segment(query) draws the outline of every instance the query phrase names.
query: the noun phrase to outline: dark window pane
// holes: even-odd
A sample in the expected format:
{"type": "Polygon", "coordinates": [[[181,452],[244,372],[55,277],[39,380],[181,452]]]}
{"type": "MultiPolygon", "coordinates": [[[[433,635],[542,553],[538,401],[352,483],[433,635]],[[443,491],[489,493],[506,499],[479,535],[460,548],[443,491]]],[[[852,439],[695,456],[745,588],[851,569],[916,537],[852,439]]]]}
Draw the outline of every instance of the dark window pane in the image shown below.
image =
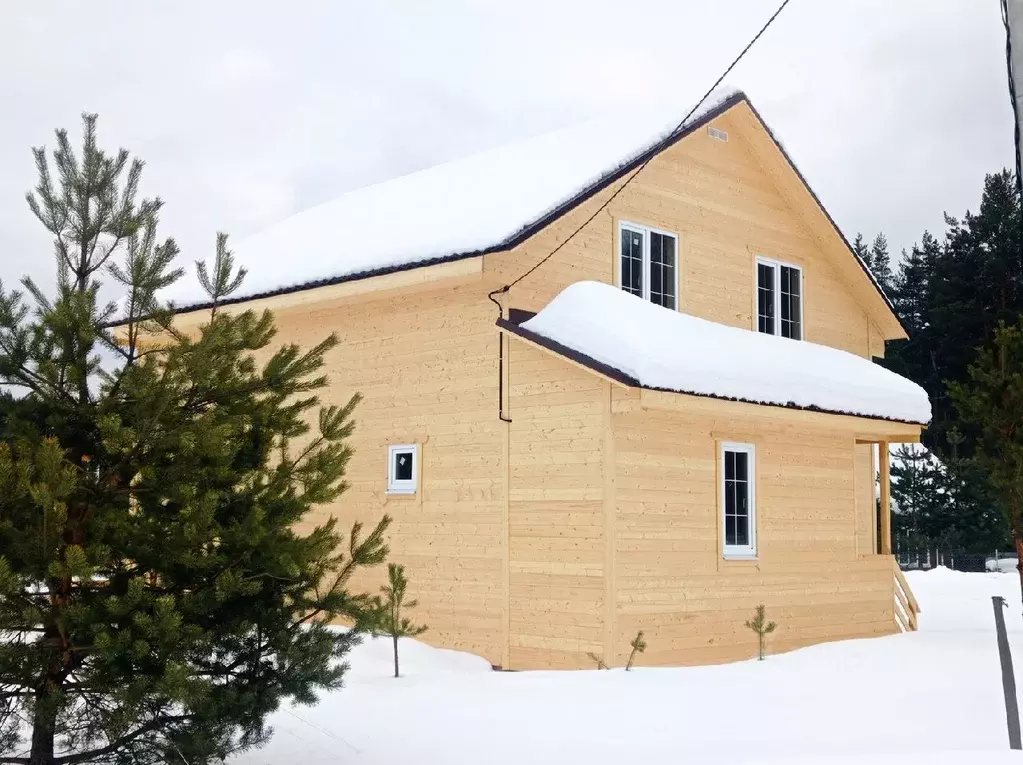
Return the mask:
{"type": "Polygon", "coordinates": [[[652,300],[658,303],[662,292],[664,273],[661,263],[659,249],[658,235],[654,234],[651,238],[650,290],[652,300]]]}
{"type": "Polygon", "coordinates": [[[643,296],[643,233],[624,228],[621,231],[621,283],[624,290],[638,296],[643,296]]]}
{"type": "Polygon", "coordinates": [[[676,261],[676,241],[674,237],[657,233],[651,233],[650,248],[650,300],[656,304],[672,309],[676,307],[675,299],[676,261]]]}
{"type": "Polygon", "coordinates": [[[738,545],[749,545],[748,523],[749,523],[748,515],[741,515],[735,518],[735,540],[733,544],[738,545]]]}
{"type": "Polygon", "coordinates": [[[775,267],[758,262],[757,270],[758,331],[770,334],[775,334],[775,267]]]}
{"type": "Polygon", "coordinates": [[[800,302],[801,290],[801,275],[798,269],[782,266],[780,272],[781,288],[780,292],[781,314],[780,334],[785,337],[796,339],[801,339],[801,306],[800,302]]]}
{"type": "Polygon", "coordinates": [[[747,451],[729,450],[724,452],[726,477],[724,483],[725,544],[729,546],[747,546],[751,544],[750,498],[752,477],[752,457],[747,451]]]}
{"type": "Polygon", "coordinates": [[[745,452],[734,452],[735,464],[735,477],[740,480],[746,481],[748,477],[747,460],[749,455],[745,452]]]}
{"type": "Polygon", "coordinates": [[[410,481],[413,477],[413,457],[411,452],[406,451],[394,452],[394,479],[397,481],[410,481]]]}

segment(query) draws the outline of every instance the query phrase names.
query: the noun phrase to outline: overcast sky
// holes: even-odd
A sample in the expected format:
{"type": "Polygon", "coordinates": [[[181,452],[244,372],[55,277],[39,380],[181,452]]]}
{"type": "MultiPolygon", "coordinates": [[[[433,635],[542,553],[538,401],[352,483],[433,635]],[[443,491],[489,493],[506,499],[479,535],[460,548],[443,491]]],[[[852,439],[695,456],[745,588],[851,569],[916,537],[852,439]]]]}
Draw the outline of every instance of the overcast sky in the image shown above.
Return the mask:
{"type": "MultiPolygon", "coordinates": [[[[29,147],[53,142],[52,129],[67,125],[77,137],[81,111],[100,113],[100,141],[111,150],[122,145],[147,162],[143,191],[164,198],[161,232],[179,239],[186,261],[210,257],[218,229],[239,238],[346,191],[502,143],[652,100],[707,88],[776,7],[778,0],[582,0],[310,2],[139,2],[135,0],[4,0],[0,7],[0,276],[6,283],[27,272],[44,281],[52,277],[52,250],[22,198],[36,180],[29,147]]],[[[976,209],[984,175],[1012,164],[1012,128],[998,0],[794,0],[727,81],[745,90],[784,144],[845,233],[886,231],[894,251],[911,245],[925,229],[943,232],[942,213],[976,209]]]]}

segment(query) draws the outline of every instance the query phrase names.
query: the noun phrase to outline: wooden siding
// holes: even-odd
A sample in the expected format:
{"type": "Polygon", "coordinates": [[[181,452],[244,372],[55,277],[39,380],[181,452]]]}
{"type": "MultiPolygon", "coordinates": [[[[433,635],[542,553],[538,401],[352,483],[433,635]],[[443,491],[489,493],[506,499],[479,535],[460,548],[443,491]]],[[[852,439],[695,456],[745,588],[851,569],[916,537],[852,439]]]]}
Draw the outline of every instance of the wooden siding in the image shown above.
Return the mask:
{"type": "Polygon", "coordinates": [[[761,408],[758,420],[712,413],[714,402],[679,396],[693,405],[672,411],[643,409],[638,391],[616,386],[550,353],[514,339],[509,342],[509,464],[510,668],[567,668],[592,666],[591,651],[617,667],[627,661],[629,641],[642,629],[650,646],[640,661],[651,665],[704,663],[749,658],[756,642],[744,623],[761,602],[780,626],[768,643],[773,652],[829,640],[887,634],[895,631],[891,558],[874,554],[871,446],[856,443],[855,419],[805,412],[795,421],[784,411],[761,408]],[[756,446],[758,558],[754,561],[725,560],[721,554],[718,453],[721,441],[749,442],[756,446]]]}
{"type": "MultiPolygon", "coordinates": [[[[557,254],[511,290],[505,305],[536,311],[567,285],[585,279],[617,283],[617,223],[622,220],[679,234],[680,310],[718,322],[748,329],[754,328],[755,258],[760,255],[802,266],[804,278],[805,339],[867,356],[884,354],[880,332],[858,301],[864,289],[873,289],[865,275],[849,276],[848,264],[835,260],[854,258],[848,251],[822,250],[801,217],[782,195],[745,138],[750,125],[740,117],[749,108],[740,104],[711,123],[729,132],[728,143],[712,139],[701,129],[654,158],[637,177],[557,254]]],[[[624,182],[620,180],[508,253],[485,256],[484,273],[496,283],[507,283],[527,270],[589,218],[624,182]]]]}
{"type": "MultiPolygon", "coordinates": [[[[314,301],[274,299],[281,339],[308,347],[333,330],[342,342],[327,361],[331,384],[324,403],[343,403],[356,391],[362,393],[348,474],[351,489],[310,523],[336,512],[345,530],[356,517],[371,525],[385,512],[395,519],[389,535],[391,560],[406,564],[428,643],[479,653],[495,664],[514,669],[591,666],[589,651],[621,666],[636,631],[645,630],[650,647],[640,663],[679,664],[746,658],[756,649],[753,635],[741,625],[761,601],[781,626],[768,645],[778,651],[822,640],[891,632],[894,628],[891,557],[874,555],[871,447],[856,444],[857,426],[888,427],[862,420],[626,389],[528,343],[506,338],[504,371],[506,423],[498,417],[498,335],[489,291],[520,275],[556,246],[615,191],[614,185],[511,251],[407,277],[381,278],[365,289],[337,284],[314,301]],[[724,438],[757,445],[761,554],[756,562],[721,560],[717,500],[717,443],[724,438]],[[386,494],[387,445],[414,442],[420,449],[419,491],[411,496],[386,494]]],[[[864,289],[835,258],[852,256],[824,250],[745,139],[749,130],[743,105],[714,121],[731,136],[725,144],[699,131],[655,159],[615,201],[554,257],[502,298],[505,306],[539,310],[564,287],[583,278],[615,283],[617,221],[621,219],[679,233],[680,309],[733,326],[752,328],[755,256],[761,254],[804,267],[806,338],[868,356],[883,352],[883,334],[861,306],[864,289]]],[[[354,583],[375,592],[386,576],[381,567],[354,583]]]]}
{"type": "Polygon", "coordinates": [[[804,426],[751,427],[747,421],[678,412],[635,410],[612,414],[615,446],[617,516],[615,546],[616,583],[615,664],[624,663],[632,636],[643,629],[649,646],[641,661],[650,664],[701,663],[750,658],[756,649],[754,635],[743,625],[760,602],[780,627],[769,639],[769,650],[782,651],[824,640],[885,634],[894,631],[891,562],[888,556],[860,556],[855,461],[863,455],[851,432],[835,431],[825,415],[809,415],[804,426]],[[757,561],[724,560],[722,554],[718,451],[724,440],[753,443],[756,448],[757,561]]]}
{"type": "Polygon", "coordinates": [[[509,343],[510,425],[509,468],[511,480],[509,499],[510,667],[583,667],[588,652],[603,655],[605,648],[605,615],[606,589],[609,578],[605,542],[605,441],[610,384],[549,354],[513,340],[509,343]]]}
{"type": "MultiPolygon", "coordinates": [[[[308,347],[332,330],[342,341],[327,361],[331,384],[324,403],[344,403],[356,390],[365,396],[355,413],[357,428],[350,442],[355,450],[346,475],[350,486],[335,507],[325,508],[314,521],[336,512],[345,531],[356,518],[374,524],[385,512],[395,519],[388,535],[392,561],[408,565],[410,596],[420,600],[417,616],[430,627],[423,639],[433,644],[475,652],[500,665],[504,648],[503,627],[505,532],[502,457],[503,425],[498,418],[498,372],[494,306],[486,298],[486,289],[479,283],[365,299],[346,305],[278,312],[280,337],[308,347]],[[388,444],[419,444],[420,486],[415,496],[386,494],[388,444]]],[[[382,566],[355,582],[375,593],[387,575],[382,566]]]]}

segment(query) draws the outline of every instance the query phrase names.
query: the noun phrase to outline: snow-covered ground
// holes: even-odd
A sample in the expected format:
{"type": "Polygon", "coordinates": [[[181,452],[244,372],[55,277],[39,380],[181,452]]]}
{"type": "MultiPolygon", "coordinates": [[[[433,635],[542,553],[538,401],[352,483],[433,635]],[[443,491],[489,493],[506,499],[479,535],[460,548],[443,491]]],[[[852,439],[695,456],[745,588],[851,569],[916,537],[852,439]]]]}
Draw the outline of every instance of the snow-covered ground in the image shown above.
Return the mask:
{"type": "Polygon", "coordinates": [[[920,632],[822,645],[754,661],[719,666],[602,671],[497,673],[478,657],[404,641],[401,650],[404,678],[393,679],[388,641],[368,641],[354,653],[347,687],[314,706],[282,710],[272,720],[277,733],[267,747],[233,759],[230,765],[258,765],[415,762],[419,765],[534,765],[576,763],[618,765],[623,762],[790,764],[941,765],[1023,763],[1023,755],[1009,753],[990,596],[1002,594],[1011,605],[1005,612],[1021,690],[1023,680],[1023,634],[1019,578],[1014,574],[965,574],[940,569],[906,575],[923,609],[920,632]]]}

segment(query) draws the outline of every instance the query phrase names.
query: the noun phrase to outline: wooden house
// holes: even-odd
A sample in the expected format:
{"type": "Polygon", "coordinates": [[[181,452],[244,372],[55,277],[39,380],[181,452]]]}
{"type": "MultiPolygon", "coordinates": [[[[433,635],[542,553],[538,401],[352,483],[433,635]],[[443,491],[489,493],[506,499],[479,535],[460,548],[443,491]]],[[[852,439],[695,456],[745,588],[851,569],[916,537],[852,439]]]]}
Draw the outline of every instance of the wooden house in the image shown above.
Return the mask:
{"type": "MultiPolygon", "coordinates": [[[[888,340],[906,336],[889,302],[743,92],[717,95],[680,129],[656,116],[620,114],[500,148],[357,191],[288,219],[235,248],[251,275],[238,308],[273,308],[282,339],[311,345],[333,330],[342,341],[328,363],[333,402],[361,392],[347,494],[321,513],[373,521],[389,513],[392,559],[406,565],[429,643],[481,654],[498,667],[516,669],[592,667],[591,653],[619,667],[639,629],[649,645],[639,662],[666,666],[750,658],[757,642],[744,623],[762,602],[779,626],[768,642],[772,651],[915,628],[916,604],[891,555],[889,513],[877,514],[875,497],[878,445],[917,441],[931,413],[923,390],[874,363],[888,340]]],[[[183,327],[206,316],[196,294],[178,292],[183,327]]],[[[888,506],[887,459],[880,461],[880,505],[888,506]]]]}

